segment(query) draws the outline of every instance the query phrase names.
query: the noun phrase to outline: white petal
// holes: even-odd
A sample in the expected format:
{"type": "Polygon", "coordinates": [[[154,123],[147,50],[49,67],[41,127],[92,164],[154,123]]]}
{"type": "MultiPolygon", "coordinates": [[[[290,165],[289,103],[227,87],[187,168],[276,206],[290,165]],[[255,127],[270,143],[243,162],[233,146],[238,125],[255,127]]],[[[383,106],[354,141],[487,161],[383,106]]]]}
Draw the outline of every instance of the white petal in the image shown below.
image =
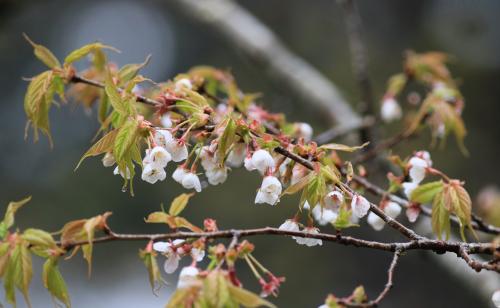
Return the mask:
{"type": "Polygon", "coordinates": [[[172,177],[175,181],[181,184],[184,177],[188,172],[187,171],[184,167],[179,166],[174,172],[173,171],[172,177]]]}
{"type": "Polygon", "coordinates": [[[189,172],[183,177],[182,182],[182,184],[184,188],[189,189],[195,189],[195,191],[200,192],[201,192],[201,184],[199,179],[197,175],[193,173],[189,172]]]}
{"type": "Polygon", "coordinates": [[[256,170],[255,166],[253,164],[251,157],[246,157],[244,160],[244,167],[249,171],[251,171],[256,170]]]}
{"type": "Polygon", "coordinates": [[[230,152],[226,160],[226,162],[229,166],[234,167],[241,167],[245,159],[246,155],[246,145],[243,143],[237,143],[230,152]]]}
{"type": "Polygon", "coordinates": [[[201,262],[203,259],[205,255],[205,250],[203,250],[196,248],[192,248],[191,251],[191,255],[196,262],[201,262]]]}
{"type": "Polygon", "coordinates": [[[166,147],[166,144],[172,141],[173,137],[170,132],[171,131],[158,129],[159,130],[155,130],[154,137],[154,142],[158,145],[164,147],[166,147]]]}
{"type": "Polygon", "coordinates": [[[387,203],[384,209],[384,212],[389,216],[392,218],[394,218],[398,217],[401,212],[401,207],[398,203],[391,201],[387,203]]]}
{"type": "Polygon", "coordinates": [[[158,168],[156,167],[151,164],[146,164],[144,167],[141,177],[143,180],[151,184],[155,184],[158,181],[162,181],[166,178],[166,174],[164,169],[162,168],[158,168]]]}
{"type": "Polygon", "coordinates": [[[411,197],[411,195],[414,189],[418,187],[418,183],[410,182],[406,182],[402,183],[403,188],[404,192],[404,193],[407,197],[409,200],[411,197]]]}
{"type": "Polygon", "coordinates": [[[352,199],[351,206],[353,213],[359,218],[361,218],[365,216],[370,208],[370,204],[367,199],[359,195],[354,195],[352,199]]]}
{"type": "Polygon", "coordinates": [[[171,154],[172,160],[175,162],[180,162],[184,160],[188,157],[188,153],[187,146],[181,141],[174,139],[170,140],[172,141],[166,143],[166,147],[167,151],[171,154]]]}
{"type": "Polygon", "coordinates": [[[494,292],[491,299],[492,299],[492,301],[496,308],[500,308],[500,290],[498,290],[494,292]]]}
{"type": "Polygon", "coordinates": [[[281,230],[288,231],[299,231],[300,229],[298,223],[293,220],[289,219],[287,219],[284,223],[280,225],[279,229],[281,230]]]}
{"type": "Polygon", "coordinates": [[[344,198],[343,194],[339,191],[335,190],[330,192],[325,196],[325,206],[331,209],[336,209],[340,207],[343,203],[344,202],[344,198]]]}
{"type": "Polygon", "coordinates": [[[334,211],[330,209],[324,208],[322,208],[320,204],[317,204],[313,209],[311,212],[316,221],[321,225],[325,225],[336,220],[338,215],[337,212],[334,211]]]}
{"type": "Polygon", "coordinates": [[[175,83],[175,91],[177,92],[183,89],[183,88],[190,89],[188,90],[192,89],[192,84],[190,80],[186,78],[184,78],[177,80],[175,83]]]}
{"type": "Polygon", "coordinates": [[[172,126],[172,121],[169,113],[165,113],[161,118],[160,121],[162,126],[166,128],[171,128],[172,126]]]}
{"type": "Polygon", "coordinates": [[[171,244],[168,242],[160,242],[162,241],[153,243],[153,248],[154,250],[162,253],[166,253],[171,251],[171,244]]]}
{"type": "Polygon", "coordinates": [[[426,170],[428,166],[426,161],[420,158],[416,157],[412,157],[409,162],[410,166],[409,173],[410,177],[412,180],[412,182],[419,183],[425,178],[426,170]]]}
{"type": "Polygon", "coordinates": [[[151,150],[150,155],[151,163],[155,166],[161,168],[165,168],[167,165],[172,159],[170,153],[160,146],[156,146],[151,150]]]}
{"type": "Polygon", "coordinates": [[[207,171],[205,174],[206,174],[208,181],[211,185],[217,185],[225,182],[227,178],[227,172],[228,172],[226,167],[218,167],[207,171]]]}
{"type": "Polygon", "coordinates": [[[370,212],[367,219],[368,224],[373,227],[374,230],[379,231],[383,229],[385,225],[385,222],[378,216],[372,212],[370,212]]]}
{"type": "Polygon", "coordinates": [[[192,286],[196,283],[198,274],[199,274],[199,270],[196,267],[192,266],[187,266],[189,267],[184,267],[181,271],[179,275],[179,279],[178,281],[177,288],[181,289],[183,288],[187,288],[192,286]]]}
{"type": "Polygon", "coordinates": [[[164,269],[167,274],[171,274],[171,273],[175,272],[178,267],[180,258],[177,254],[173,254],[167,258],[164,264],[164,269]]]}
{"type": "Polygon", "coordinates": [[[309,142],[312,138],[313,134],[313,130],[311,126],[307,123],[295,123],[296,130],[296,134],[300,139],[300,137],[304,138],[304,141],[309,142]]]}
{"type": "Polygon", "coordinates": [[[252,163],[255,168],[262,174],[263,174],[269,169],[273,169],[275,165],[274,159],[268,151],[264,150],[261,149],[254,152],[252,156],[252,163]]]}
{"type": "Polygon", "coordinates": [[[381,117],[384,122],[392,122],[392,121],[400,119],[402,116],[402,110],[400,106],[394,98],[387,98],[382,102],[381,111],[381,117]]]}

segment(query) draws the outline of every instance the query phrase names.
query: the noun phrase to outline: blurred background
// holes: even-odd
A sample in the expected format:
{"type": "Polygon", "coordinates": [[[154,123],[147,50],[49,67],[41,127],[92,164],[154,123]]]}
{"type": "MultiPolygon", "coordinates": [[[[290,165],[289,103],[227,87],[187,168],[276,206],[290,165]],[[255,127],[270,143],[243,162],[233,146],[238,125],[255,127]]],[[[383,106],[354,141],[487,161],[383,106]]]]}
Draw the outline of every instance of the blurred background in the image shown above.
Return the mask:
{"type": "MultiPolygon", "coordinates": [[[[93,1],[5,1],[0,1],[0,147],[0,201],[1,213],[9,201],[32,195],[33,199],[16,217],[21,228],[31,226],[54,231],[69,220],[90,217],[111,210],[110,226],[118,232],[159,232],[167,230],[159,226],[147,226],[142,219],[149,213],[159,209],[161,203],[169,204],[183,189],[171,179],[152,186],[136,179],[135,198],[121,191],[122,179],[112,174],[112,169],[102,167],[99,159],[88,159],[76,173],[73,169],[98,128],[95,111],[90,115],[72,102],[51,112],[51,120],[55,147],[51,150],[45,138],[36,144],[23,139],[25,120],[22,103],[27,84],[21,77],[31,77],[44,69],[32,54],[32,48],[21,36],[24,31],[35,41],[48,47],[60,58],[81,45],[98,40],[120,49],[122,54],[110,54],[111,59],[120,65],[141,62],[149,53],[154,57],[142,74],[156,81],[169,79],[195,65],[205,64],[232,70],[243,90],[263,93],[262,103],[271,110],[284,112],[289,120],[309,122],[318,133],[330,125],[316,108],[290,96],[217,34],[180,13],[169,1],[93,1]]],[[[472,155],[464,157],[451,139],[446,150],[432,150],[434,163],[453,177],[466,180],[466,187],[473,197],[484,185],[498,183],[500,148],[500,86],[500,2],[484,0],[416,1],[379,0],[357,2],[364,24],[364,38],[368,53],[370,74],[377,100],[383,95],[387,78],[394,73],[401,71],[402,55],[407,48],[419,51],[439,50],[455,55],[451,70],[459,78],[466,101],[465,120],[469,133],[465,142],[472,155]]],[[[255,255],[277,274],[287,277],[279,297],[271,300],[280,307],[317,307],[329,292],[346,297],[359,283],[364,285],[370,298],[379,293],[385,283],[390,254],[325,243],[322,247],[304,248],[288,238],[256,237],[251,239],[257,246],[255,255]]],[[[273,30],[292,51],[302,57],[339,86],[348,101],[354,102],[359,98],[350,65],[348,44],[341,9],[333,0],[300,1],[254,0],[238,2],[273,30]]],[[[88,279],[86,265],[80,255],[62,263],[61,270],[67,282],[74,307],[160,307],[165,304],[176,283],[176,274],[164,276],[169,283],[157,297],[151,294],[146,271],[136,254],[143,243],[112,243],[96,246],[92,278],[88,279]]],[[[200,225],[205,217],[215,217],[221,229],[279,225],[296,211],[297,201],[287,197],[277,207],[257,206],[252,202],[260,180],[257,174],[234,169],[225,185],[208,188],[193,198],[185,213],[192,222],[200,225]]],[[[428,253],[414,251],[403,258],[395,273],[395,287],[383,303],[383,307],[489,307],[490,301],[435,263],[428,253]]],[[[35,279],[30,287],[34,307],[49,307],[53,304],[41,281],[41,259],[35,259],[35,279]]],[[[387,229],[377,234],[363,223],[361,227],[346,233],[383,241],[401,240],[400,236],[387,229]]],[[[398,147],[398,154],[407,155],[414,149],[427,148],[430,138],[423,137],[398,147]]],[[[250,272],[241,265],[240,275],[249,289],[260,290],[250,272]]],[[[398,124],[381,128],[385,137],[397,132],[398,124]]]]}

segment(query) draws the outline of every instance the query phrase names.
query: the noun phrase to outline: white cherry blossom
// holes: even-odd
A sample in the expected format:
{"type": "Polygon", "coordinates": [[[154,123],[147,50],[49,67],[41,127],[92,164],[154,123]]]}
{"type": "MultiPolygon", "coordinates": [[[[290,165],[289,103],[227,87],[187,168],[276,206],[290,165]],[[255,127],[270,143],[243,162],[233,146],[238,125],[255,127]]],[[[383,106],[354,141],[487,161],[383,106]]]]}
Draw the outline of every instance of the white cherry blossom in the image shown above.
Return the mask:
{"type": "Polygon", "coordinates": [[[174,91],[178,92],[182,90],[184,88],[191,90],[192,88],[192,84],[190,80],[186,78],[184,78],[177,80],[175,83],[175,87],[174,91]]]}
{"type": "Polygon", "coordinates": [[[236,167],[241,167],[245,159],[246,155],[246,144],[242,143],[236,143],[228,155],[226,159],[226,163],[231,167],[238,168],[236,167]]]}
{"type": "Polygon", "coordinates": [[[402,110],[400,106],[396,100],[392,97],[387,97],[389,98],[384,99],[382,103],[380,114],[383,121],[388,123],[399,119],[402,117],[402,110]]]}
{"type": "Polygon", "coordinates": [[[415,156],[410,159],[408,163],[410,167],[409,172],[410,177],[414,183],[419,183],[425,178],[426,172],[426,168],[428,167],[428,163],[423,159],[415,156]]]}
{"type": "Polygon", "coordinates": [[[312,210],[311,212],[315,220],[321,225],[325,225],[329,223],[333,222],[337,219],[338,215],[337,211],[327,208],[322,208],[320,204],[317,204],[312,210]]]}
{"type": "Polygon", "coordinates": [[[183,166],[178,166],[174,172],[173,171],[172,177],[175,181],[181,184],[184,177],[188,172],[183,166]]]}
{"type": "Polygon", "coordinates": [[[261,149],[256,151],[255,151],[252,156],[252,163],[255,168],[262,174],[263,174],[269,169],[273,169],[275,165],[274,159],[268,151],[261,149]]]}
{"type": "Polygon", "coordinates": [[[282,190],[282,186],[280,182],[276,177],[272,176],[266,176],[263,180],[262,184],[256,196],[255,201],[256,204],[265,203],[272,205],[276,204],[279,200],[282,190]]]}
{"type": "Polygon", "coordinates": [[[337,209],[342,205],[344,201],[344,197],[342,193],[337,190],[335,190],[330,192],[325,196],[324,201],[327,208],[333,209],[337,209]]]}
{"type": "Polygon", "coordinates": [[[167,165],[172,159],[172,158],[169,152],[164,148],[160,146],[155,146],[151,151],[147,152],[148,159],[149,163],[153,165],[153,167],[161,168],[165,168],[167,165]]]}
{"type": "Polygon", "coordinates": [[[352,199],[351,206],[353,213],[359,218],[361,218],[365,216],[368,212],[370,208],[370,204],[368,200],[362,196],[355,194],[352,199]]]}
{"type": "Polygon", "coordinates": [[[155,184],[157,181],[161,181],[165,180],[166,176],[166,172],[163,168],[157,167],[152,164],[145,164],[143,170],[141,177],[142,179],[143,180],[151,184],[155,184]]]}
{"type": "Polygon", "coordinates": [[[182,186],[187,189],[195,189],[195,191],[200,192],[201,192],[201,184],[198,176],[195,174],[191,172],[188,172],[183,176],[182,181],[182,186]]]}
{"type": "Polygon", "coordinates": [[[131,177],[131,173],[129,168],[127,166],[124,173],[118,166],[114,169],[113,173],[114,175],[118,175],[118,174],[123,178],[127,180],[129,180],[131,177]]]}
{"type": "Polygon", "coordinates": [[[391,201],[390,201],[385,205],[384,210],[384,212],[389,216],[392,218],[395,218],[399,216],[401,212],[401,207],[398,203],[391,201]]]}
{"type": "Polygon", "coordinates": [[[496,308],[500,308],[500,289],[496,291],[492,294],[492,295],[491,299],[493,303],[496,308]]]}
{"type": "Polygon", "coordinates": [[[205,174],[207,176],[208,182],[212,185],[217,185],[225,182],[227,178],[228,174],[228,168],[224,166],[225,167],[216,167],[206,171],[205,174]]]}
{"type": "Polygon", "coordinates": [[[245,156],[244,163],[244,167],[248,170],[246,171],[251,171],[256,170],[255,166],[253,164],[251,156],[247,156],[246,158],[245,156]]]}
{"type": "Polygon", "coordinates": [[[313,129],[308,123],[300,122],[299,123],[295,123],[295,130],[296,134],[299,138],[301,137],[307,142],[311,141],[313,134],[313,129]]]}
{"type": "Polygon", "coordinates": [[[403,188],[404,192],[404,193],[407,197],[409,200],[411,197],[411,195],[414,189],[418,187],[419,184],[418,183],[410,182],[406,182],[402,183],[403,188]]]}
{"type": "Polygon", "coordinates": [[[183,141],[175,139],[171,139],[171,140],[166,142],[166,146],[165,146],[167,150],[171,155],[173,161],[176,162],[180,162],[188,158],[188,150],[186,145],[183,141]]]}
{"type": "Polygon", "coordinates": [[[157,129],[159,130],[155,130],[154,137],[154,141],[156,144],[157,145],[166,148],[167,143],[171,142],[173,139],[173,137],[170,131],[161,129],[157,129]]]}
{"type": "MultiPolygon", "coordinates": [[[[322,240],[320,239],[311,238],[299,237],[295,237],[296,242],[301,245],[305,245],[309,247],[315,246],[317,245],[321,246],[322,244],[322,240]]],[[[307,227],[303,229],[303,231],[312,234],[318,234],[319,232],[320,231],[316,228],[312,227],[307,227]]]]}
{"type": "Polygon", "coordinates": [[[368,215],[367,220],[368,223],[374,230],[379,231],[383,229],[385,225],[385,223],[383,219],[382,219],[374,213],[372,212],[371,211],[368,215]]]}
{"type": "Polygon", "coordinates": [[[290,231],[296,232],[297,231],[301,231],[297,222],[291,219],[287,219],[284,223],[279,226],[279,230],[290,231]]]}
{"type": "Polygon", "coordinates": [[[166,128],[171,128],[172,126],[172,121],[171,117],[169,113],[166,113],[161,116],[160,121],[161,125],[166,128]]]}

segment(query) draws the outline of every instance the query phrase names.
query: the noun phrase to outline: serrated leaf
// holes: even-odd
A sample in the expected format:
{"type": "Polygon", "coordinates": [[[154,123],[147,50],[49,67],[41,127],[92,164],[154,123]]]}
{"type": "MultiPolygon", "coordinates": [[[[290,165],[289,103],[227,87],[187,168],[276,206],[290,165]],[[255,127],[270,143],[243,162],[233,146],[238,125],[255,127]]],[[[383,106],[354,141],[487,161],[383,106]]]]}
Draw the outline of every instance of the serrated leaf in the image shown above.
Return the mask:
{"type": "Polygon", "coordinates": [[[34,43],[24,32],[23,34],[24,38],[33,46],[35,56],[51,69],[54,68],[61,67],[61,65],[59,61],[49,49],[39,44],[34,43]]]}
{"type": "Polygon", "coordinates": [[[9,263],[10,255],[10,249],[11,247],[9,242],[3,242],[5,243],[0,243],[0,277],[3,277],[9,263]]]}
{"type": "Polygon", "coordinates": [[[52,71],[45,71],[31,79],[26,92],[24,100],[24,109],[28,119],[28,123],[32,125],[34,130],[34,140],[38,141],[38,130],[40,129],[43,133],[49,137],[49,141],[51,141],[49,120],[48,115],[52,102],[52,98],[54,91],[51,86],[54,75],[53,75],[52,71]]]}
{"type": "Polygon", "coordinates": [[[98,43],[93,43],[85,45],[73,51],[65,57],[65,64],[69,64],[73,62],[77,61],[84,57],[90,53],[96,51],[96,50],[109,49],[119,53],[119,50],[111,46],[105,45],[101,43],[97,42],[98,43]]]}
{"type": "Polygon", "coordinates": [[[30,244],[30,249],[36,254],[43,257],[48,257],[50,254],[50,250],[54,250],[59,249],[51,234],[45,231],[38,229],[31,228],[24,231],[21,237],[30,244]]]}
{"type": "Polygon", "coordinates": [[[242,288],[237,287],[231,284],[228,284],[228,289],[231,296],[233,300],[246,307],[252,308],[255,307],[262,307],[262,306],[271,308],[275,308],[276,306],[270,302],[262,298],[256,294],[242,288]]]}
{"type": "Polygon", "coordinates": [[[235,122],[232,118],[228,118],[226,126],[223,132],[223,133],[219,139],[219,141],[217,149],[217,156],[221,162],[222,162],[226,155],[230,146],[234,143],[236,135],[236,130],[237,126],[235,122]]]}
{"type": "Polygon", "coordinates": [[[28,202],[31,200],[31,196],[28,197],[19,201],[14,201],[10,202],[5,213],[3,221],[0,224],[0,236],[3,240],[9,228],[13,226],[15,221],[15,213],[23,206],[28,202]]]}
{"type": "Polygon", "coordinates": [[[20,290],[23,295],[28,306],[31,307],[29,296],[29,287],[32,277],[32,267],[31,256],[26,244],[22,242],[18,242],[12,252],[10,260],[4,278],[4,284],[7,300],[15,306],[16,300],[14,287],[20,290]]]}
{"type": "Polygon", "coordinates": [[[204,297],[209,306],[215,308],[222,308],[226,307],[226,303],[230,300],[230,294],[228,288],[228,284],[223,274],[218,271],[212,271],[203,281],[203,291],[204,297]]]}
{"type": "Polygon", "coordinates": [[[189,221],[182,217],[174,217],[174,221],[177,228],[186,228],[194,232],[203,232],[203,230],[189,222],[189,221]]]}
{"type": "Polygon", "coordinates": [[[115,138],[113,149],[113,153],[115,158],[118,163],[122,162],[131,147],[136,141],[137,134],[139,129],[137,121],[133,119],[129,119],[119,129],[115,138]]]}
{"type": "Polygon", "coordinates": [[[126,104],[119,92],[116,85],[113,83],[112,78],[109,72],[108,72],[106,76],[105,85],[105,92],[108,96],[109,102],[115,111],[119,113],[120,115],[124,116],[128,115],[128,109],[126,104]]]}
{"type": "Polygon", "coordinates": [[[442,191],[443,187],[443,183],[440,179],[440,181],[436,181],[424,184],[419,186],[415,189],[413,191],[410,199],[411,201],[423,204],[431,202],[438,193],[442,191]]]}
{"type": "Polygon", "coordinates": [[[167,221],[171,216],[168,214],[164,212],[161,212],[157,211],[159,212],[154,212],[148,215],[147,219],[144,221],[147,223],[167,223],[167,221]]]}
{"type": "Polygon", "coordinates": [[[148,272],[149,280],[153,293],[156,294],[158,289],[161,284],[162,280],[160,271],[157,262],[156,257],[154,252],[148,252],[145,250],[140,250],[140,251],[139,255],[144,264],[145,265],[148,272]]]}
{"type": "Polygon", "coordinates": [[[118,75],[119,80],[121,85],[122,85],[129,81],[133,79],[141,69],[147,65],[151,58],[151,55],[148,55],[145,60],[144,62],[136,64],[128,64],[124,66],[119,70],[118,75]]]}
{"type": "Polygon", "coordinates": [[[352,211],[348,210],[343,207],[341,207],[339,211],[338,215],[336,219],[332,224],[336,229],[342,229],[352,227],[356,227],[360,226],[351,222],[352,211]]]}
{"type": "Polygon", "coordinates": [[[116,129],[111,131],[104,136],[91,147],[82,157],[77,165],[75,169],[75,171],[86,158],[99,155],[104,153],[111,152],[113,149],[116,136],[118,132],[116,129]]]}
{"type": "Polygon", "coordinates": [[[167,303],[166,308],[173,308],[186,307],[187,301],[188,300],[189,300],[188,296],[191,294],[190,289],[186,288],[182,288],[180,289],[176,289],[169,299],[169,302],[167,303]]]}
{"type": "Polygon", "coordinates": [[[445,206],[444,201],[444,191],[440,191],[436,196],[433,201],[431,219],[432,226],[433,232],[437,235],[439,239],[442,239],[442,234],[445,233],[446,235],[446,239],[448,239],[450,234],[450,222],[449,220],[450,214],[445,206]]]}
{"type": "Polygon", "coordinates": [[[321,149],[330,150],[340,151],[349,152],[353,152],[363,148],[369,144],[369,142],[367,142],[359,146],[349,146],[341,144],[333,143],[321,145],[319,148],[321,149]]]}
{"type": "Polygon", "coordinates": [[[43,266],[43,270],[42,277],[44,286],[48,290],[52,297],[57,299],[61,302],[67,307],[71,307],[69,295],[66,284],[59,270],[57,263],[57,259],[53,258],[48,258],[43,266]]]}
{"type": "Polygon", "coordinates": [[[169,209],[169,214],[173,216],[175,216],[179,215],[186,206],[189,200],[194,194],[194,193],[184,193],[178,196],[173,200],[169,209]]]}
{"type": "Polygon", "coordinates": [[[292,195],[300,191],[306,187],[312,179],[314,175],[314,173],[309,173],[309,174],[301,178],[298,182],[294,184],[289,186],[283,193],[283,195],[292,195]]]}

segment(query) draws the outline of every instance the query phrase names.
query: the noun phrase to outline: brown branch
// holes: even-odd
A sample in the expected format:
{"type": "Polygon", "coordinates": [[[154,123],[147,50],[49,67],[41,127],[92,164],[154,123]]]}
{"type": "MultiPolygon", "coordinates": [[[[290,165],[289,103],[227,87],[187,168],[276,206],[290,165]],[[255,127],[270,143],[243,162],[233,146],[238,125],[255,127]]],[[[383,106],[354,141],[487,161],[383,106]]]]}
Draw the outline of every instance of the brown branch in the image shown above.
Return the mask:
{"type": "MultiPolygon", "coordinates": [[[[366,50],[362,38],[362,22],[356,3],[352,0],[337,0],[343,10],[348,39],[353,72],[358,85],[361,100],[359,105],[359,109],[362,116],[371,116],[375,115],[375,101],[373,91],[368,72],[368,60],[366,54],[366,50]]],[[[376,126],[368,126],[360,128],[361,141],[364,142],[371,141],[370,145],[368,145],[368,149],[374,146],[377,137],[376,126]]]]}
{"type": "Polygon", "coordinates": [[[491,263],[489,262],[481,262],[473,259],[470,255],[467,247],[461,246],[458,253],[456,254],[458,255],[466,261],[469,266],[470,267],[478,272],[479,272],[483,269],[499,272],[500,274],[500,263],[498,263],[499,259],[491,263]]]}
{"type": "MultiPolygon", "coordinates": [[[[405,242],[386,243],[374,241],[365,240],[339,234],[335,234],[319,233],[315,234],[302,231],[291,231],[270,227],[264,227],[253,229],[234,229],[209,232],[183,232],[140,234],[128,234],[109,232],[108,235],[96,238],[91,242],[95,244],[114,241],[154,241],[170,239],[183,239],[204,238],[208,239],[225,238],[240,238],[261,235],[271,235],[290,236],[319,239],[330,242],[335,242],[343,245],[368,248],[378,250],[394,252],[398,250],[402,251],[417,250],[427,250],[439,253],[448,252],[458,253],[461,247],[465,247],[469,253],[476,254],[492,254],[496,251],[500,251],[500,248],[491,243],[467,243],[426,239],[416,240],[405,242]]],[[[64,243],[57,242],[57,244],[68,250],[76,246],[88,244],[88,240],[77,241],[64,243]]]]}
{"type": "MultiPolygon", "coordinates": [[[[406,199],[400,197],[393,194],[388,194],[385,190],[378,186],[372,183],[365,178],[357,175],[353,175],[353,181],[364,187],[366,190],[375,195],[380,197],[384,196],[406,208],[410,207],[410,202],[406,199]]],[[[500,233],[500,228],[492,225],[486,224],[481,218],[474,214],[472,214],[472,227],[476,230],[481,231],[488,234],[499,235],[500,233]]],[[[424,206],[421,206],[421,213],[425,215],[430,217],[432,214],[432,210],[424,206]]],[[[454,224],[459,225],[460,223],[457,217],[453,215],[449,217],[454,224]]]]}
{"type": "Polygon", "coordinates": [[[393,277],[395,269],[398,263],[400,257],[403,252],[397,249],[394,253],[393,258],[389,267],[388,272],[387,282],[384,288],[381,292],[377,297],[377,298],[368,302],[364,303],[356,304],[358,303],[352,303],[350,299],[348,300],[339,300],[338,302],[348,307],[361,307],[365,308],[372,307],[377,307],[382,300],[387,296],[388,292],[392,289],[393,285],[393,277]]]}

